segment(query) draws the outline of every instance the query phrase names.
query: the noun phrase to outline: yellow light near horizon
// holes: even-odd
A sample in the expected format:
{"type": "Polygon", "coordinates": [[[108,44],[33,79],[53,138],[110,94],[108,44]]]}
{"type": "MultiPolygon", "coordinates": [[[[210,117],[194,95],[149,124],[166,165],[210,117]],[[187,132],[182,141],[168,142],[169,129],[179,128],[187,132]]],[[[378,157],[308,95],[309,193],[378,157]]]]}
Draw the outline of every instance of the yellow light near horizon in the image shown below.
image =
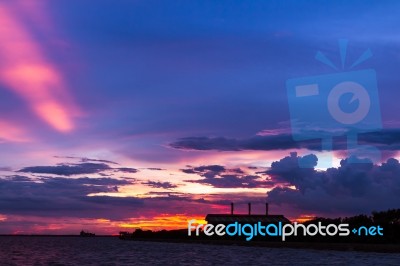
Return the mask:
{"type": "Polygon", "coordinates": [[[192,216],[188,217],[187,215],[170,215],[172,216],[165,215],[157,216],[152,218],[148,218],[142,217],[129,219],[132,222],[122,223],[118,225],[121,228],[139,228],[145,230],[160,230],[164,229],[168,230],[175,229],[183,229],[187,227],[188,221],[195,219],[199,223],[206,223],[203,216],[192,216]]]}
{"type": "Polygon", "coordinates": [[[108,219],[98,218],[100,219],[96,219],[97,222],[102,223],[108,223],[112,222],[108,219]]]}
{"type": "Polygon", "coordinates": [[[305,214],[304,215],[300,215],[300,216],[294,219],[295,222],[302,223],[315,219],[316,215],[312,214],[311,215],[305,214]]]}

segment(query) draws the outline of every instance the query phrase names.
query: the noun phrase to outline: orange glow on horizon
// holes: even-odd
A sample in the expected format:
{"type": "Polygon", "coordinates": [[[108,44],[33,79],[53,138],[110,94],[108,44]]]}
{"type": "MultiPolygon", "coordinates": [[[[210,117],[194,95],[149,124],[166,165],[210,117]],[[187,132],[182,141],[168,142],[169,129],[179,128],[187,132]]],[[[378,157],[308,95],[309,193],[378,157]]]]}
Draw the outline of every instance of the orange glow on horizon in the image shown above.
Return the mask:
{"type": "Polygon", "coordinates": [[[302,223],[312,220],[316,218],[316,215],[310,214],[312,215],[304,214],[302,215],[301,215],[298,217],[294,219],[294,222],[302,223]]]}
{"type": "Polygon", "coordinates": [[[99,223],[105,223],[106,224],[112,222],[108,219],[100,218],[95,220],[99,223]]]}
{"type": "Polygon", "coordinates": [[[195,219],[199,223],[206,223],[204,216],[196,215],[182,215],[184,214],[170,215],[165,214],[163,215],[157,216],[150,218],[145,217],[133,218],[127,223],[122,223],[118,225],[124,229],[137,229],[139,228],[143,230],[164,230],[183,229],[187,228],[188,221],[195,219]]]}

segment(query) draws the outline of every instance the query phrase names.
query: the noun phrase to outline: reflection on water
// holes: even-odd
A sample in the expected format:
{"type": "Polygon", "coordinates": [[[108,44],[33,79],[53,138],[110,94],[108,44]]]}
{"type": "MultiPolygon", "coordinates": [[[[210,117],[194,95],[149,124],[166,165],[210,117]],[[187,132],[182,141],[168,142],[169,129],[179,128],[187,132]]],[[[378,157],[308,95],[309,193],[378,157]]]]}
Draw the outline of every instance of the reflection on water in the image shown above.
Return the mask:
{"type": "Polygon", "coordinates": [[[0,265],[400,265],[400,254],[388,254],[353,252],[325,251],[255,247],[227,246],[215,246],[194,244],[167,243],[122,241],[116,238],[98,237],[90,238],[68,237],[0,237],[0,265]]]}

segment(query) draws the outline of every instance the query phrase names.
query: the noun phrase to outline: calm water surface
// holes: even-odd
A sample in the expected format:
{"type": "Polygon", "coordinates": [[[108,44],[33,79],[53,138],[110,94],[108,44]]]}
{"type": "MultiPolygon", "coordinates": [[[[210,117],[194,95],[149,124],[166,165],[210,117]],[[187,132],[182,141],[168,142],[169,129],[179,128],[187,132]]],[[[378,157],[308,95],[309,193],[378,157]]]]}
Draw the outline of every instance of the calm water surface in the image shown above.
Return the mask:
{"type": "Polygon", "coordinates": [[[258,247],[224,246],[193,244],[167,243],[124,241],[114,238],[99,237],[91,238],[65,237],[0,237],[0,265],[125,265],[376,265],[400,265],[400,254],[389,254],[356,252],[322,251],[258,247]]]}

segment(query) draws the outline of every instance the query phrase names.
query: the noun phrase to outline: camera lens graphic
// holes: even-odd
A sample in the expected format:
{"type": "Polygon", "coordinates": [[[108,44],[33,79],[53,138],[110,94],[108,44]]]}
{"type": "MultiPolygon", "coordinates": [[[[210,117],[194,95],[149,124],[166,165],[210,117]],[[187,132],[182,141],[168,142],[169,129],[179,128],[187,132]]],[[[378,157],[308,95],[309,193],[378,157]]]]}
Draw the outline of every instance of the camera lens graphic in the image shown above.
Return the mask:
{"type": "Polygon", "coordinates": [[[327,102],[328,110],[331,115],[334,119],[340,123],[344,124],[349,125],[355,124],[363,120],[367,115],[370,109],[371,104],[369,95],[365,88],[358,83],[346,81],[338,84],[332,89],[328,96],[327,102]],[[343,95],[349,93],[353,95],[353,96],[350,102],[351,103],[357,100],[359,101],[358,108],[352,112],[344,112],[340,107],[340,99],[343,95]]]}

